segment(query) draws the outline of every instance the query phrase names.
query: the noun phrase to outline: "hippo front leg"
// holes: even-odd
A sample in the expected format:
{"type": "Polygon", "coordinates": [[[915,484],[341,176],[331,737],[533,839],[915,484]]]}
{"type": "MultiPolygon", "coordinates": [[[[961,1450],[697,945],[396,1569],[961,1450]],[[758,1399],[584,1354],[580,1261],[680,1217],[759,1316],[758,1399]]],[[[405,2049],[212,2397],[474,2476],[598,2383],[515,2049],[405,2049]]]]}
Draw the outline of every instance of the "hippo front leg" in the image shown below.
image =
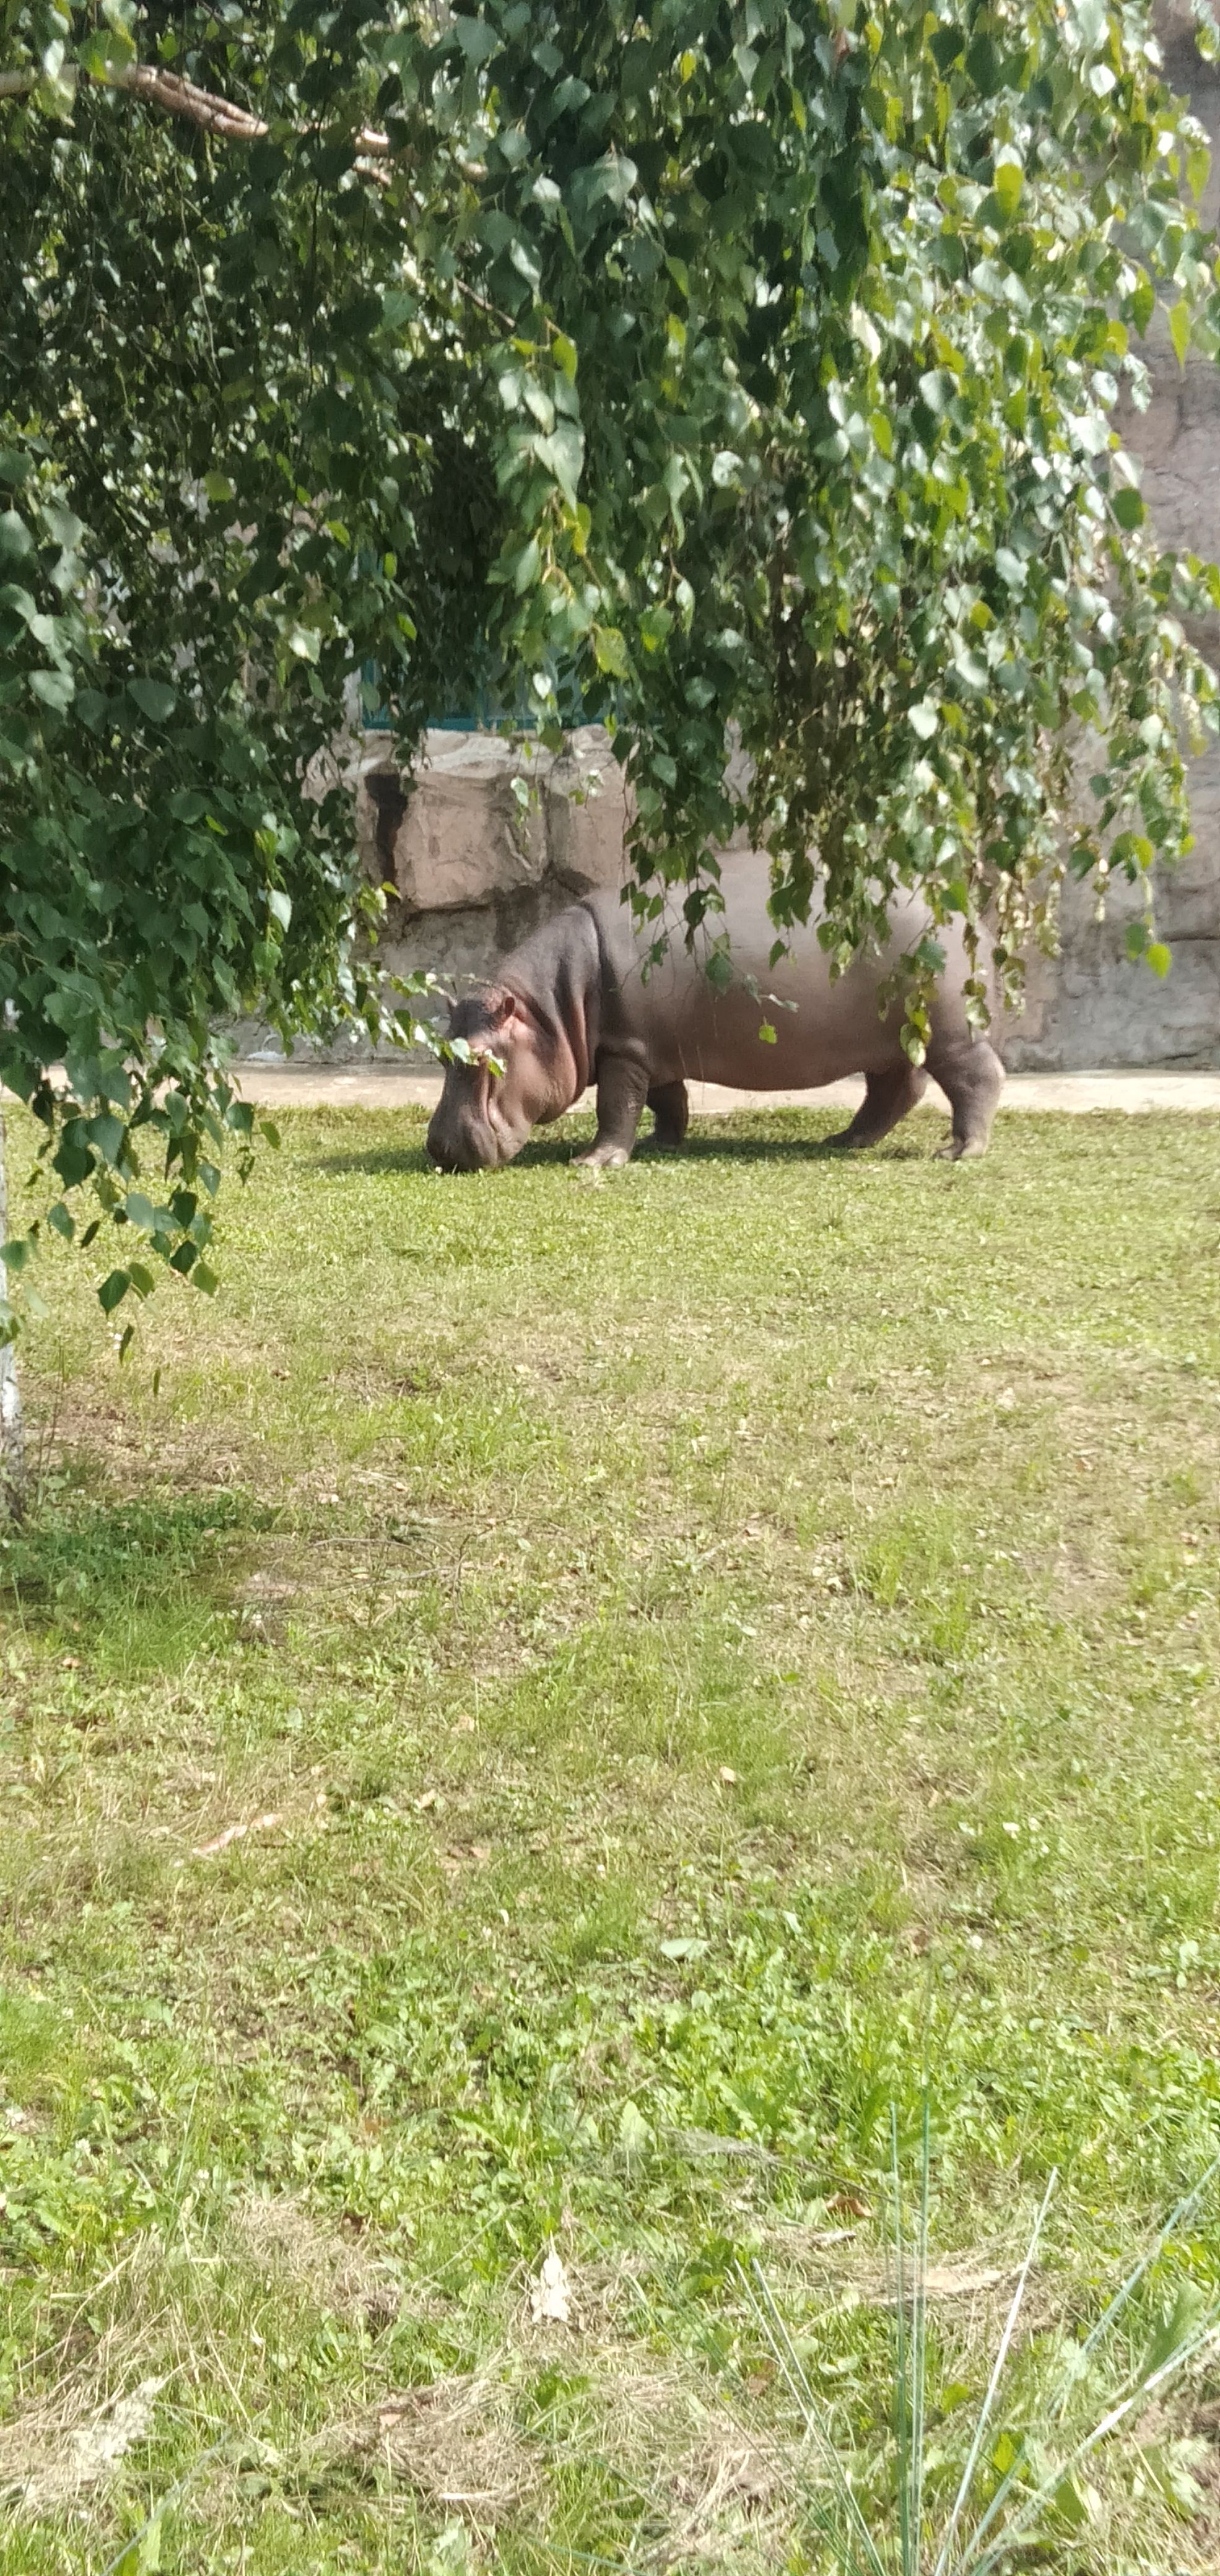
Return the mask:
{"type": "Polygon", "coordinates": [[[591,1149],[575,1159],[586,1167],[601,1168],[623,1166],[629,1159],[634,1146],[648,1090],[648,1071],[643,1058],[617,1052],[599,1054],[596,1061],[597,1105],[597,1129],[591,1149]]]}

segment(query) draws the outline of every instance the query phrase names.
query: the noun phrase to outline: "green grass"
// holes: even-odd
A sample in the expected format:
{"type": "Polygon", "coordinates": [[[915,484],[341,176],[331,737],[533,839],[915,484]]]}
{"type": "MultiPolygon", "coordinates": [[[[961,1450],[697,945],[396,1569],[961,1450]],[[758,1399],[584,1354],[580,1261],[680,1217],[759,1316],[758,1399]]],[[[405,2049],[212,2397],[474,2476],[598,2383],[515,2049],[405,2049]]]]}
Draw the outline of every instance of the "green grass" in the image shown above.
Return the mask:
{"type": "MultiPolygon", "coordinates": [[[[788,2394],[742,2281],[757,2263],[864,2487],[889,2444],[892,2385],[883,2260],[891,2103],[909,2173],[931,2099],[931,2260],[950,2280],[928,2311],[930,2487],[954,2485],[1032,2214],[1059,2166],[1013,2397],[1056,2361],[1220,2144],[1220,1616],[1220,1123],[1208,1117],[1002,1117],[986,1163],[945,1167],[930,1114],[862,1162],[818,1154],[832,1120],[779,1112],[705,1126],[682,1158],[640,1157],[596,1188],[568,1168],[575,1121],[505,1174],[444,1181],[424,1168],[419,1114],[289,1114],[284,1151],[224,1203],[218,1300],[160,1291],[125,1364],[67,1255],[48,1262],[53,1319],[30,1337],[26,1370],[44,1458],[40,1508],[0,1560],[0,2572],[104,2571],[167,2496],[142,2563],[204,2576],[355,2571],[822,2566],[788,2394]],[[74,2502],[62,2490],[73,2426],[152,2379],[150,2431],[74,2502]],[[553,2243],[573,2283],[572,2324],[535,2320],[529,2288],[553,2243]]],[[[1146,2433],[1094,2460],[1088,2509],[1046,2529],[1041,2563],[1104,2572],[1214,2569],[1220,2549],[1219,2377],[1198,2373],[1146,2433]]],[[[1210,2196],[1123,2319],[1131,2354],[1182,2285],[1220,2292],[1220,2201],[1210,2196]]]]}

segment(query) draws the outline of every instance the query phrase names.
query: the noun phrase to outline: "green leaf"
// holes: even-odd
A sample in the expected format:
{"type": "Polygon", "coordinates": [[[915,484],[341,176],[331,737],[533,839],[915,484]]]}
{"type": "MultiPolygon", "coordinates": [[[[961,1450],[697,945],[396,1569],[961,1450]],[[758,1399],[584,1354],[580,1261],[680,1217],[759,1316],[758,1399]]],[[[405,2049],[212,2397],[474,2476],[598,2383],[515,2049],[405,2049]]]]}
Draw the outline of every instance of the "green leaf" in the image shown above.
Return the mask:
{"type": "Polygon", "coordinates": [[[937,417],[941,416],[957,390],[956,379],[948,369],[940,368],[922,374],[919,379],[919,392],[928,409],[937,417]]]}
{"type": "Polygon", "coordinates": [[[101,15],[105,24],[116,37],[124,41],[133,52],[135,43],[136,8],[133,0],[101,0],[101,15]]]}
{"type": "Polygon", "coordinates": [[[625,681],[629,677],[630,667],[625,640],[620,630],[614,627],[593,626],[592,639],[597,668],[603,673],[625,681]]]}
{"type": "Polygon", "coordinates": [[[663,604],[658,603],[650,606],[644,611],[639,620],[639,633],[646,650],[655,653],[663,646],[672,630],[675,622],[673,611],[663,604]]]}
{"type": "Polygon", "coordinates": [[[1051,2513],[1054,2520],[1072,2532],[1078,2532],[1095,2518],[1100,2508],[1100,2500],[1091,2485],[1076,2472],[1067,2472],[1061,2477],[1052,2494],[1051,2513]]]}
{"type": "Polygon", "coordinates": [[[939,712],[930,702],[924,701],[907,709],[907,719],[920,740],[930,740],[939,728],[939,712]]]}
{"type": "Polygon", "coordinates": [[[1189,2344],[1199,2325],[1207,2306],[1206,2294],[1198,2282],[1186,2277],[1179,2280],[1171,2305],[1164,2310],[1154,2326],[1140,2364],[1139,2379],[1144,2382],[1163,2369],[1189,2344]]]}
{"type": "Polygon", "coordinates": [[[1164,979],[1170,971],[1172,964],[1172,951],[1167,945],[1159,941],[1151,941],[1144,952],[1146,962],[1160,979],[1164,979]]]}
{"type": "Polygon", "coordinates": [[[1111,505],[1115,518],[1123,529],[1130,532],[1142,526],[1146,517],[1146,506],[1139,492],[1132,487],[1123,487],[1111,495],[1111,505]]]}
{"type": "Polygon", "coordinates": [[[538,459],[554,476],[570,508],[576,509],[578,494],[578,486],[583,464],[585,441],[580,425],[568,416],[556,420],[553,433],[534,442],[535,453],[538,459]]]}
{"type": "Polygon", "coordinates": [[[85,1133],[103,1162],[112,1169],[117,1167],[125,1140],[126,1131],[123,1121],[117,1116],[102,1112],[88,1121],[85,1133]]]}
{"type": "Polygon", "coordinates": [[[0,563],[22,561],[33,551],[34,541],[29,528],[17,512],[11,508],[0,514],[0,563]]]}
{"type": "Polygon", "coordinates": [[[211,1296],[216,1293],[219,1283],[217,1275],[204,1261],[198,1260],[191,1273],[191,1284],[206,1295],[211,1296]]]}
{"type": "Polygon", "coordinates": [[[1141,337],[1145,334],[1154,312],[1156,303],[1155,291],[1148,277],[1142,277],[1135,289],[1131,300],[1132,314],[1136,329],[1141,337]]]}
{"type": "Polygon", "coordinates": [[[512,582],[515,595],[521,596],[532,587],[537,579],[541,566],[541,551],[537,538],[531,537],[517,555],[511,559],[512,582]]]}
{"type": "Polygon", "coordinates": [[[104,1312],[108,1315],[114,1311],[128,1292],[131,1282],[128,1272],[122,1269],[116,1269],[111,1271],[99,1286],[97,1293],[104,1312]]]}
{"type": "Polygon", "coordinates": [[[58,712],[64,712],[72,703],[75,693],[75,684],[70,674],[59,670],[40,669],[29,673],[29,687],[41,701],[58,712]]]}
{"type": "Polygon", "coordinates": [[[486,20],[458,15],[452,19],[450,32],[456,39],[467,61],[474,66],[487,62],[499,48],[501,40],[498,30],[486,20]]]}
{"type": "Polygon", "coordinates": [[[970,83],[981,98],[990,98],[1003,84],[1003,64],[994,40],[989,33],[983,32],[971,42],[966,58],[966,71],[970,83]]]}
{"type": "Polygon", "coordinates": [[[1012,222],[1018,210],[1024,188],[1024,176],[1020,164],[1013,160],[996,162],[993,183],[994,191],[999,200],[1006,222],[1012,222]]]}
{"type": "Polygon", "coordinates": [[[210,502],[220,504],[231,502],[235,496],[235,488],[228,476],[218,471],[211,471],[203,477],[203,489],[210,502]]]}
{"type": "Polygon", "coordinates": [[[291,923],[293,910],[291,898],[288,893],[281,888],[276,887],[268,890],[268,907],[273,918],[283,931],[287,931],[291,923]]]}
{"type": "Polygon", "coordinates": [[[1171,340],[1180,368],[1184,369],[1191,336],[1192,320],[1191,309],[1185,299],[1181,299],[1169,310],[1168,319],[1171,340]]]}
{"type": "Polygon", "coordinates": [[[631,2164],[637,2163],[650,2156],[654,2143],[654,2135],[650,2125],[634,2101],[629,2099],[623,2105],[618,2126],[619,2147],[624,2159],[631,2164]]]}
{"type": "Polygon", "coordinates": [[[942,74],[946,74],[961,59],[965,44],[965,37],[961,27],[948,25],[937,28],[931,37],[930,48],[933,58],[942,74]]]}
{"type": "Polygon", "coordinates": [[[1095,50],[1103,44],[1108,30],[1108,15],[1107,0],[1075,0],[1074,15],[1076,27],[1082,43],[1090,51],[1095,50]]]}
{"type": "Polygon", "coordinates": [[[174,689],[164,682],[146,677],[138,677],[128,680],[127,691],[142,714],[155,724],[164,723],[173,712],[177,703],[177,695],[174,689]]]}

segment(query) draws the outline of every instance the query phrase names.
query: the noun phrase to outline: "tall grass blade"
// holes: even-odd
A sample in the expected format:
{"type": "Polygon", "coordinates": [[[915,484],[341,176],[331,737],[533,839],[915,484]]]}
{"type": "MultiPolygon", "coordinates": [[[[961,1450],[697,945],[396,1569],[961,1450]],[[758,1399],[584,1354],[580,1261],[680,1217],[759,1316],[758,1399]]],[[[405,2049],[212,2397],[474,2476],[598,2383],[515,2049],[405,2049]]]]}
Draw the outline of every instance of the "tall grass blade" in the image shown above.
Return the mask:
{"type": "MultiPolygon", "coordinates": [[[[823,2417],[784,2322],[776,2307],[761,2269],[755,2260],[751,2265],[754,2280],[739,2263],[736,2269],[781,2374],[819,2447],[839,2503],[872,2576],[888,2575],[840,2459],[832,2432],[823,2417]]],[[[841,2544],[842,2535],[831,2526],[828,2533],[837,2549],[841,2544]]],[[[846,2564],[854,2570],[859,2564],[853,2546],[846,2564]]]]}
{"type": "Polygon", "coordinates": [[[1107,2412],[1094,2429],[1070,2451],[981,2558],[974,2555],[1000,2510],[1008,2478],[996,2495],[971,2540],[967,2576],[985,2576],[1028,2530],[1051,2500],[1060,2484],[1112,2433],[1145,2403],[1150,2394],[1209,2346],[1220,2345],[1220,2335],[1214,2314],[1208,2326],[1182,2345],[1134,2391],[1107,2412]]]}
{"type": "Polygon", "coordinates": [[[895,2275],[895,2389],[900,2557],[903,2576],[916,2576],[912,2548],[918,2553],[918,2525],[912,2535],[911,2506],[913,2484],[911,2408],[909,2402],[905,2258],[896,2106],[890,2104],[892,2221],[895,2275]]]}
{"type": "Polygon", "coordinates": [[[926,2093],[923,2106],[921,2150],[920,2198],[914,2289],[913,2344],[912,2441],[913,2484],[911,2517],[914,2531],[914,2551],[911,2576],[917,2576],[922,2540],[925,2451],[927,2277],[930,2186],[930,2108],[926,2093]]]}
{"type": "Polygon", "coordinates": [[[1052,2421],[1061,2418],[1073,2386],[1101,2342],[1123,2312],[1133,2294],[1176,2230],[1198,2205],[1210,2184],[1220,2173],[1220,2158],[1218,2154],[1192,2189],[1176,2203],[1152,2244],[1119,2288],[1077,2354],[1049,2409],[1052,2421]]]}
{"type": "Polygon", "coordinates": [[[1028,2279],[1057,2180],[1056,2168],[1051,2174],[1044,2198],[1034,2224],[1025,2258],[1020,2272],[947,2530],[935,2565],[934,2576],[942,2576],[949,2563],[960,2522],[966,2506],[1020,2312],[1028,2279]]]}

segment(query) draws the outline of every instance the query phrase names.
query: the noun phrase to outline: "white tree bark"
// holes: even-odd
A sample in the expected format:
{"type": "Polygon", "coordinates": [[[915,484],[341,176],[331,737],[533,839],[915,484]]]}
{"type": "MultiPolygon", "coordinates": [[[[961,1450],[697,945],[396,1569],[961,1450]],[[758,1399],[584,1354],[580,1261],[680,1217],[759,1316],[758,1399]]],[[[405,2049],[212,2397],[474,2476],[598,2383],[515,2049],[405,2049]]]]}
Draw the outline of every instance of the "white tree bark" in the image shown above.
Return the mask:
{"type": "MultiPolygon", "coordinates": [[[[14,1346],[9,1340],[0,1345],[0,1515],[19,1516],[24,1504],[26,1487],[24,1431],[20,1387],[14,1346]]],[[[8,1239],[4,1116],[0,1109],[0,1246],[8,1239]]],[[[8,1312],[7,1277],[4,1264],[0,1261],[0,1323],[6,1321],[8,1312]]]]}

